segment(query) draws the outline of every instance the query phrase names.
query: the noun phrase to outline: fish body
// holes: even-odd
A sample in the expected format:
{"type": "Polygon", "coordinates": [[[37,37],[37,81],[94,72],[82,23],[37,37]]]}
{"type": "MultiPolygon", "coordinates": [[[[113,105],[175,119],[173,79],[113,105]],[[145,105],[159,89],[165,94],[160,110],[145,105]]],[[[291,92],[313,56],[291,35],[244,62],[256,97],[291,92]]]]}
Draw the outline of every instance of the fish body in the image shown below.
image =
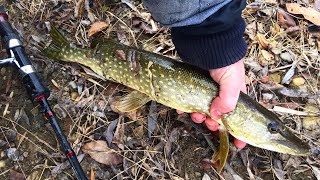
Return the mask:
{"type": "MultiPolygon", "coordinates": [[[[190,113],[197,112],[210,116],[209,110],[212,100],[217,96],[219,91],[217,83],[213,81],[208,72],[192,65],[177,61],[170,58],[142,50],[137,49],[107,40],[100,40],[93,44],[93,49],[83,49],[70,46],[67,42],[57,30],[54,28],[51,34],[53,41],[51,45],[43,50],[47,57],[54,59],[70,62],[76,62],[91,68],[97,74],[107,79],[124,85],[136,90],[145,95],[149,98],[169,107],[190,113]]],[[[256,147],[287,154],[298,155],[310,155],[310,148],[307,143],[303,141],[291,132],[279,119],[275,114],[269,111],[245,94],[241,92],[235,110],[222,117],[220,124],[225,127],[228,132],[236,138],[256,147]]],[[[137,101],[143,98],[136,98],[137,101]]]]}

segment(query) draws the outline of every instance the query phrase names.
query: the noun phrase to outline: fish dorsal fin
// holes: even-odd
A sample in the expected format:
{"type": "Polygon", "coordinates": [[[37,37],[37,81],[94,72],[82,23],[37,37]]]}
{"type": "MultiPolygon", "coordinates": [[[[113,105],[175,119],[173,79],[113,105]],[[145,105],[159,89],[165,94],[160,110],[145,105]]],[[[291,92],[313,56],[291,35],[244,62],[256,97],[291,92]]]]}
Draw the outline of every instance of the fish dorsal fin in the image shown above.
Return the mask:
{"type": "Polygon", "coordinates": [[[53,26],[51,26],[51,29],[50,34],[52,39],[51,43],[47,46],[46,47],[45,43],[40,44],[40,48],[42,52],[43,53],[48,57],[51,59],[58,60],[62,59],[61,58],[61,52],[63,48],[66,48],[70,46],[70,45],[60,32],[59,33],[58,29],[53,26]]]}
{"type": "Polygon", "coordinates": [[[150,101],[151,99],[150,97],[144,94],[137,91],[134,91],[121,98],[116,102],[115,101],[114,107],[121,112],[129,112],[137,109],[141,107],[150,101]]]}
{"type": "Polygon", "coordinates": [[[60,33],[56,27],[52,26],[51,25],[51,29],[50,34],[52,38],[52,43],[53,43],[58,46],[64,47],[68,46],[66,47],[70,46],[70,45],[64,36],[60,33]]]}

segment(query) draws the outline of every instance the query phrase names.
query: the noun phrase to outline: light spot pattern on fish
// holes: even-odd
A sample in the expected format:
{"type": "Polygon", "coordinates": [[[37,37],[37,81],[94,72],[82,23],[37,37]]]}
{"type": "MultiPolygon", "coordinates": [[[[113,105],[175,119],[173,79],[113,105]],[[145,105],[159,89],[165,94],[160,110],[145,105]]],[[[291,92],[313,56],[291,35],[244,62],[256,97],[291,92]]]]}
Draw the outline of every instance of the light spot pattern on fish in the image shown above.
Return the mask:
{"type": "MultiPolygon", "coordinates": [[[[148,96],[152,99],[164,105],[187,112],[199,112],[210,116],[209,110],[211,102],[218,94],[218,85],[211,78],[208,72],[191,65],[176,61],[169,58],[145,51],[123,45],[107,40],[100,40],[93,43],[92,49],[85,49],[77,48],[68,45],[59,32],[56,30],[52,33],[53,43],[43,51],[49,58],[71,62],[77,62],[90,68],[99,75],[107,79],[120,83],[136,90],[148,96]]],[[[236,138],[258,147],[274,151],[296,155],[308,155],[310,151],[309,145],[293,134],[281,121],[277,116],[246,95],[241,93],[235,110],[225,115],[221,123],[222,127],[226,127],[228,131],[236,138]]]]}

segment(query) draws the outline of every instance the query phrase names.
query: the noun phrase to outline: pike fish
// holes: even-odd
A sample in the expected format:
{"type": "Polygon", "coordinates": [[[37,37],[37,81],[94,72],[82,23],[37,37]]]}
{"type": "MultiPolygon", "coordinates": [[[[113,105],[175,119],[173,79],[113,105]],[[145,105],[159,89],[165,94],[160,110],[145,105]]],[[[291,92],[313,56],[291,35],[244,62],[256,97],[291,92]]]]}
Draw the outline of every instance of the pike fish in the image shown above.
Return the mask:
{"type": "MultiPolygon", "coordinates": [[[[52,27],[51,34],[52,40],[51,44],[44,48],[42,52],[50,59],[79,63],[90,68],[101,77],[119,83],[136,90],[123,97],[116,106],[117,109],[124,112],[128,112],[136,109],[153,100],[166,106],[189,113],[196,112],[202,113],[210,116],[209,110],[211,102],[218,94],[218,84],[211,79],[209,74],[206,70],[153,53],[116,43],[106,39],[94,41],[91,48],[80,48],[72,46],[67,41],[57,29],[52,27]]],[[[220,140],[220,146],[219,151],[214,154],[213,161],[219,161],[221,171],[227,159],[229,145],[228,136],[228,132],[236,138],[253,146],[281,153],[295,155],[305,156],[310,154],[310,148],[307,143],[302,140],[287,128],[276,115],[268,110],[244,93],[241,93],[237,104],[235,110],[225,115],[219,120],[220,140]]]]}

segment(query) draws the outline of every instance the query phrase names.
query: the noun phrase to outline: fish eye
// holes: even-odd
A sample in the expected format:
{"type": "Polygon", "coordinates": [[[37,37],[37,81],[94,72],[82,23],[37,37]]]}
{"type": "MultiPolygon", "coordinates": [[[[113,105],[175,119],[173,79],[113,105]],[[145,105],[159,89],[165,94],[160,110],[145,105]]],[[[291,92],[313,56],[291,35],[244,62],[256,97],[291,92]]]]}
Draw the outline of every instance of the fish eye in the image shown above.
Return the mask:
{"type": "Polygon", "coordinates": [[[279,133],[279,124],[275,122],[270,122],[272,123],[269,123],[267,127],[270,133],[275,134],[275,133],[279,133]]]}

